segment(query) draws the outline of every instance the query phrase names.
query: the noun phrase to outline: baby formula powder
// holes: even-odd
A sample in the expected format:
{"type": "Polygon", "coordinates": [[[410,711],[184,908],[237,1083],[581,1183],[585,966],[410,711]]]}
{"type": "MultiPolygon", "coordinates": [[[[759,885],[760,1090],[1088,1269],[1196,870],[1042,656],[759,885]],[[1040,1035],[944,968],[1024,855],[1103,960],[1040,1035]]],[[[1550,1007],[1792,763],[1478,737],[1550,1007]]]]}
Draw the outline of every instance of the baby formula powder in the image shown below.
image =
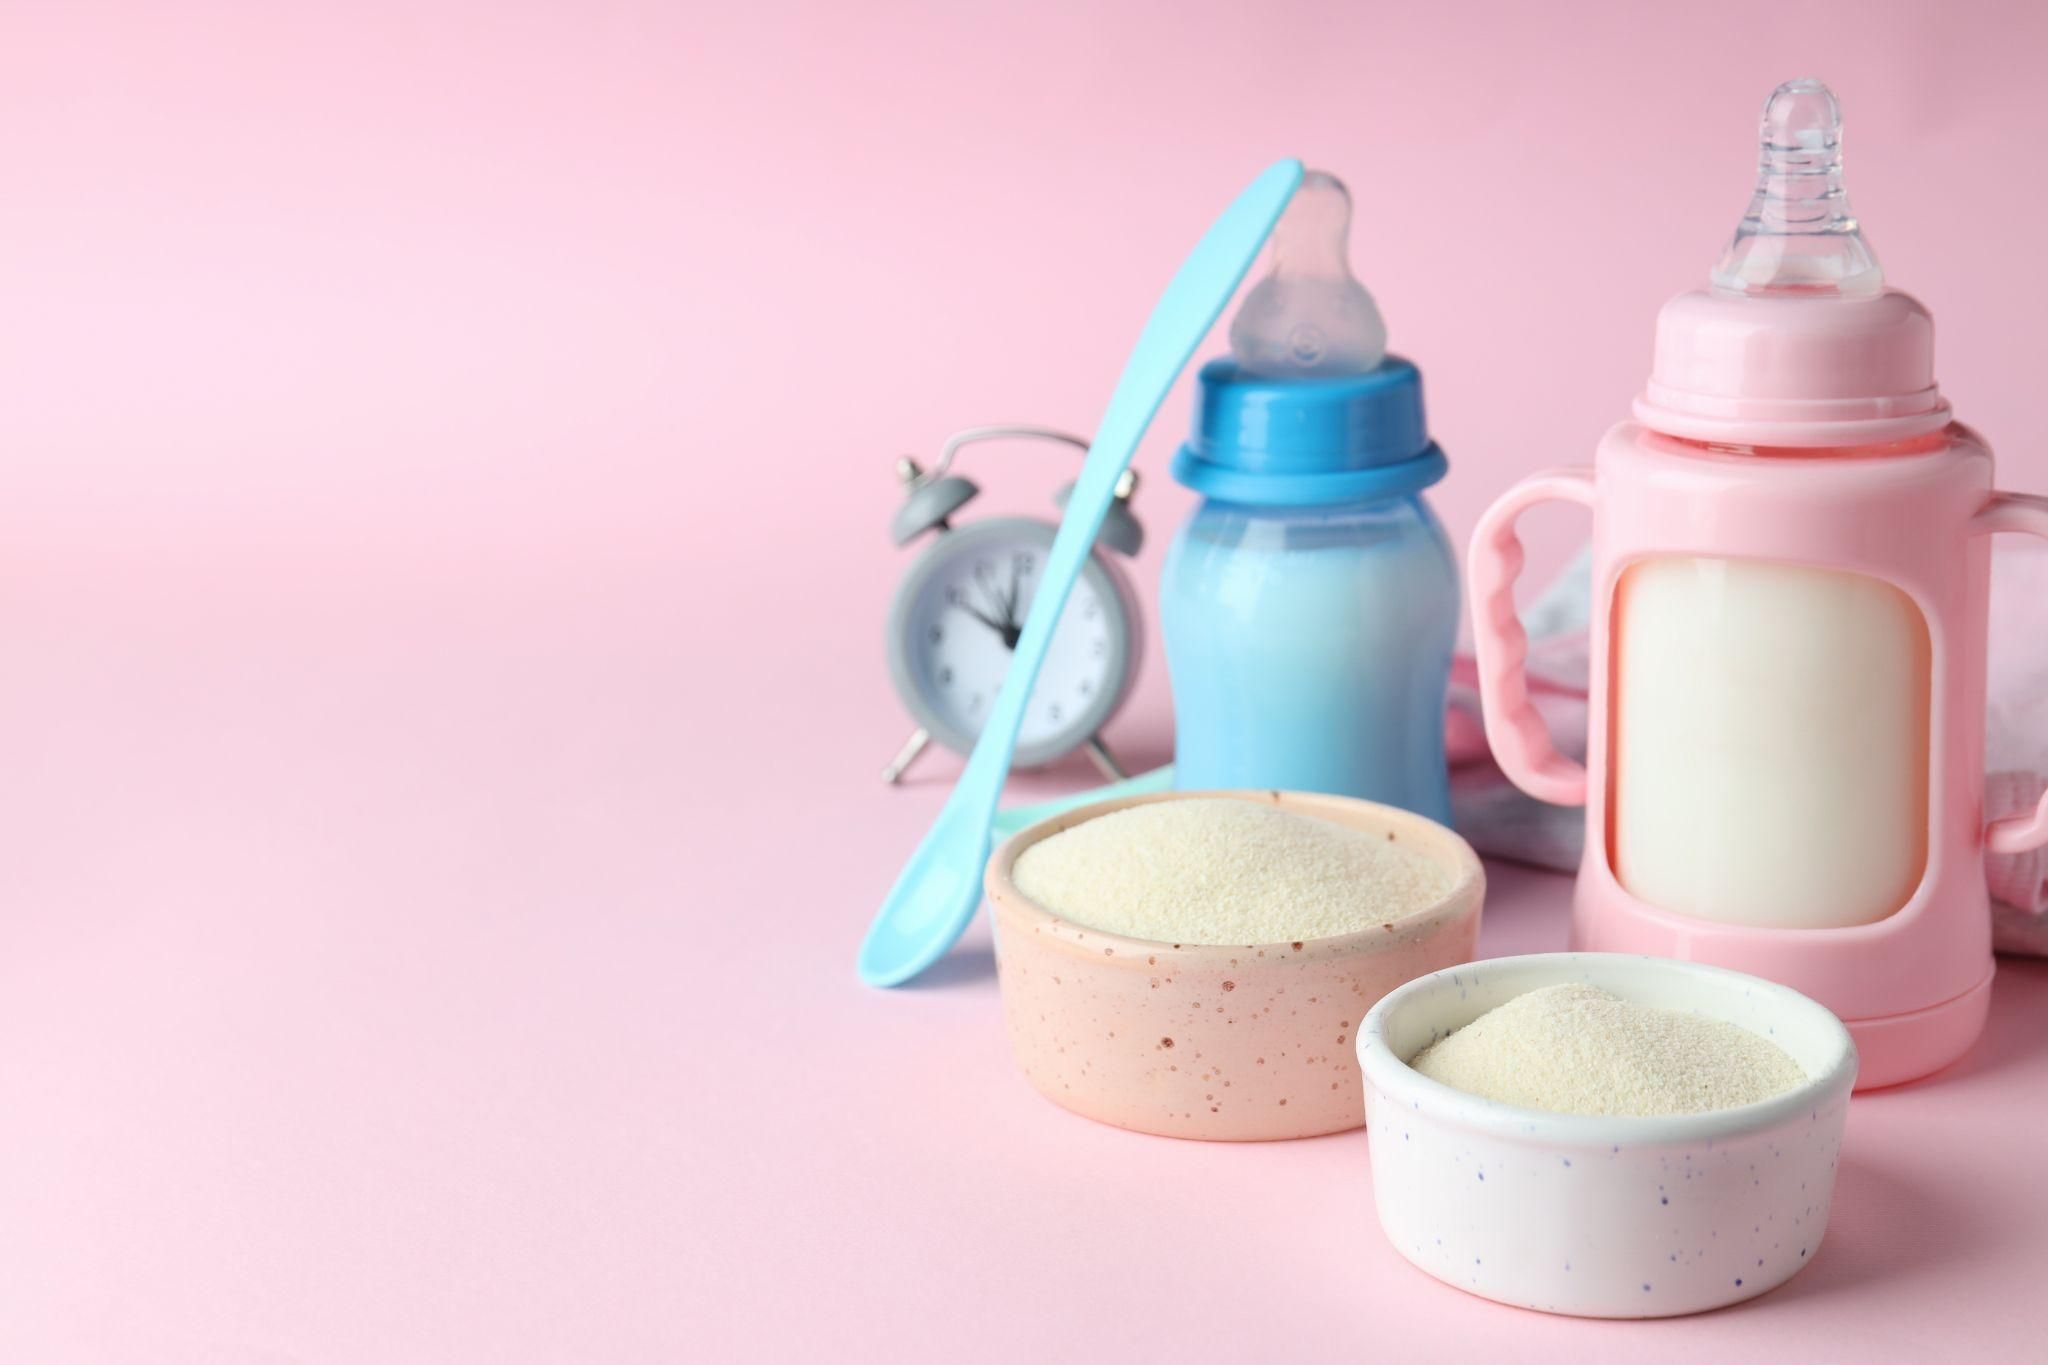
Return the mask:
{"type": "Polygon", "coordinates": [[[1617,1116],[1649,1116],[1697,1113],[1754,1103],[1794,1088],[1806,1079],[1804,1071],[1779,1046],[1739,1026],[1691,1014],[1633,1003],[1586,984],[1561,984],[1530,991],[1489,1012],[1423,1050],[1410,1063],[1418,1072],[1455,1088],[1503,1103],[1564,1113],[1617,1116]]]}
{"type": "Polygon", "coordinates": [[[1035,903],[1079,925],[1130,937],[1181,944],[1250,945],[1337,936],[1386,923],[1436,903],[1451,889],[1450,872],[1383,833],[1366,832],[1251,801],[1217,797],[1150,802],[1100,816],[1042,840],[1018,856],[1011,875],[1018,889],[1035,903]]]}

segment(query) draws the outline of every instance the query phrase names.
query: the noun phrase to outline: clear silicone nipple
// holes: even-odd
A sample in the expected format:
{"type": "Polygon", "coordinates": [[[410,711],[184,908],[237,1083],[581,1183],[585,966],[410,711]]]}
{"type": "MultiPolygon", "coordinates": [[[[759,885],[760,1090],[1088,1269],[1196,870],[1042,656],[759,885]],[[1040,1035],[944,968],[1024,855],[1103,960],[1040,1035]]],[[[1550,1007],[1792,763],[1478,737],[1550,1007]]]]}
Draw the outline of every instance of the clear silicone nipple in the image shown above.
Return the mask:
{"type": "Polygon", "coordinates": [[[1263,377],[1286,378],[1362,373],[1377,366],[1386,354],[1386,328],[1371,294],[1352,276],[1346,251],[1352,201],[1342,182],[1325,171],[1309,171],[1274,230],[1272,269],[1248,294],[1231,323],[1230,340],[1234,355],[1244,372],[1263,377]]]}
{"type": "Polygon", "coordinates": [[[1883,273],[1851,209],[1842,181],[1840,108],[1830,89],[1811,78],[1790,81],[1778,87],[1767,100],[1761,122],[1759,174],[1753,200],[1711,277],[1716,288],[1744,294],[1829,294],[1863,297],[1883,290],[1883,273]]]}

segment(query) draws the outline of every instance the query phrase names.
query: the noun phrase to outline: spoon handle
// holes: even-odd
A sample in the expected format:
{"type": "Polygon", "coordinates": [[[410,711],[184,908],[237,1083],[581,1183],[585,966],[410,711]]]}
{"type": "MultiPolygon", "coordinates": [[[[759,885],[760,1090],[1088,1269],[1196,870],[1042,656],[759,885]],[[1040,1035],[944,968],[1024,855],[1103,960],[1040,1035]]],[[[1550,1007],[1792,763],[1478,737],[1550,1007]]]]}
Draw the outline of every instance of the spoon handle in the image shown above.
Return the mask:
{"type": "Polygon", "coordinates": [[[1052,546],[1010,668],[954,795],[986,806],[984,821],[992,820],[1032,688],[1043,663],[1054,630],[1114,498],[1114,490],[1157,411],[1245,275],[1303,175],[1299,161],[1285,160],[1265,170],[1217,219],[1182,264],[1149,317],[1101,419],[1052,546]]]}
{"type": "Polygon", "coordinates": [[[870,985],[894,985],[909,979],[943,955],[964,931],[980,901],[980,876],[990,848],[990,831],[1028,701],[1061,613],[1114,499],[1114,490],[1159,406],[1239,285],[1303,177],[1302,163],[1288,158],[1263,171],[1212,224],[1168,284],[1136,343],[1096,432],[1055,537],[1005,679],[956,787],[885,901],[863,945],[859,972],[870,985]]]}

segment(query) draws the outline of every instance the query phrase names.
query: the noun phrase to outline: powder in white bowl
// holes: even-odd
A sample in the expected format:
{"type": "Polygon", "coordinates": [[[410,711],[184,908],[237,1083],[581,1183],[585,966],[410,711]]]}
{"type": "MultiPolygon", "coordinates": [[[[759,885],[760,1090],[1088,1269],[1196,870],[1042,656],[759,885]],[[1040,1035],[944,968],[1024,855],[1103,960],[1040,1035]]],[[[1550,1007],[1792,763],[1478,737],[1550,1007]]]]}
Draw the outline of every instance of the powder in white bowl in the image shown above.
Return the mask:
{"type": "Polygon", "coordinates": [[[1201,797],[1140,804],[1086,821],[1025,848],[1013,864],[1012,879],[1021,894],[1066,920],[1101,931],[1174,944],[1253,945],[1331,937],[1374,927],[1436,904],[1451,889],[1450,871],[1381,832],[1364,831],[1244,799],[1201,797]]]}
{"type": "Polygon", "coordinates": [[[1792,1089],[1806,1081],[1805,1072],[1776,1044],[1738,1025],[1692,1014],[1633,1003],[1590,985],[1571,983],[1534,989],[1492,1010],[1421,1051],[1410,1063],[1418,1072],[1455,1088],[1506,1104],[1564,1113],[1612,1116],[1653,1116],[1697,1113],[1754,1103],[1792,1089]]]}

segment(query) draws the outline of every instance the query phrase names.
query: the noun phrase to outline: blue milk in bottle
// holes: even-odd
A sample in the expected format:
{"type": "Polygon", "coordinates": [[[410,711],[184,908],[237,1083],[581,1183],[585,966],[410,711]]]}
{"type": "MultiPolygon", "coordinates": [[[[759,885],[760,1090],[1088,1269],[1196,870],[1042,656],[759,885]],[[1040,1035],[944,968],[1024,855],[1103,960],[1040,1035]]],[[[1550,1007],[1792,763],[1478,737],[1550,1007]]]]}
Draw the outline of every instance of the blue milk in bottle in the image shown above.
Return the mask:
{"type": "Polygon", "coordinates": [[[1176,714],[1175,782],[1180,789],[1262,788],[1330,792],[1380,801],[1450,822],[1443,716],[1460,604],[1454,552],[1421,493],[1446,473],[1446,458],[1427,436],[1419,370],[1407,360],[1385,354],[1385,329],[1370,295],[1351,276],[1345,254],[1351,204],[1340,181],[1311,171],[1274,234],[1274,264],[1232,320],[1232,355],[1201,370],[1194,431],[1174,460],[1173,475],[1205,499],[1177,534],[1161,582],[1161,614],[1176,714]]]}

